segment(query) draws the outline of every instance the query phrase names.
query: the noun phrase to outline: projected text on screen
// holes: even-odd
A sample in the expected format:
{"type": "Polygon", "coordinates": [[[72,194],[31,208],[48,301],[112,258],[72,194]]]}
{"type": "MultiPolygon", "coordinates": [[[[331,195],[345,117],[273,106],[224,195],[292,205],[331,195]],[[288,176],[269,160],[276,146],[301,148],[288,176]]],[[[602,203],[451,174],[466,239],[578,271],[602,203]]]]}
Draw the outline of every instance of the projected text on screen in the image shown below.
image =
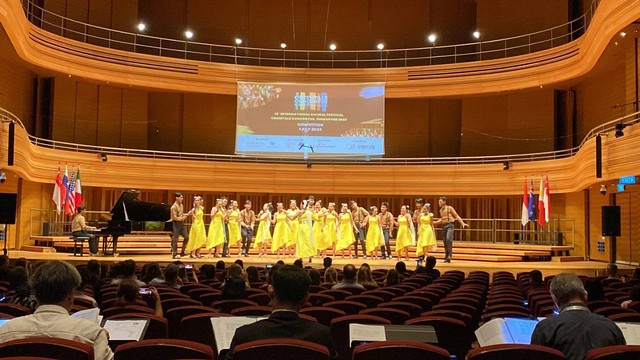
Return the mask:
{"type": "Polygon", "coordinates": [[[238,82],[236,142],[236,153],[271,156],[297,156],[304,157],[340,155],[384,155],[384,97],[385,89],[383,83],[337,84],[295,84],[238,82]]]}

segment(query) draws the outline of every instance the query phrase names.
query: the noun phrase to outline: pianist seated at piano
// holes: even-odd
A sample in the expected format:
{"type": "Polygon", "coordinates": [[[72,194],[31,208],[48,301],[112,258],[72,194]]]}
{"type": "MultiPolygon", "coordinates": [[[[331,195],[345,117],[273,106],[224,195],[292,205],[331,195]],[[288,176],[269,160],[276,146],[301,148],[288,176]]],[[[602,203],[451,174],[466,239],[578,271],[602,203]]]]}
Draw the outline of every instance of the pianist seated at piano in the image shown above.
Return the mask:
{"type": "Polygon", "coordinates": [[[78,237],[89,237],[89,242],[90,256],[95,256],[98,252],[98,242],[97,237],[89,232],[97,230],[95,227],[87,226],[84,214],[86,210],[84,206],[77,207],[77,213],[72,222],[71,226],[72,236],[77,238],[78,237]]]}

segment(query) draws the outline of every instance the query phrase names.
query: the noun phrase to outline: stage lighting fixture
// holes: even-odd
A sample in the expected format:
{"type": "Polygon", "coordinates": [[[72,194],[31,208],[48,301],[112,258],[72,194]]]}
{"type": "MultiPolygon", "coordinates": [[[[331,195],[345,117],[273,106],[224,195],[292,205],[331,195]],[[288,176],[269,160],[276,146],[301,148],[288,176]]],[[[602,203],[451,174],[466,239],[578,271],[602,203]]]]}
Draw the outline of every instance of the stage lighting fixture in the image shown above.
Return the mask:
{"type": "Polygon", "coordinates": [[[618,138],[624,136],[624,132],[623,131],[626,127],[626,125],[621,123],[615,125],[615,137],[618,138]]]}
{"type": "Polygon", "coordinates": [[[478,32],[477,30],[472,33],[472,34],[475,39],[479,39],[481,35],[479,31],[478,32]]]}
{"type": "Polygon", "coordinates": [[[312,168],[312,163],[311,162],[307,162],[306,165],[307,168],[310,169],[312,168]]]}
{"type": "Polygon", "coordinates": [[[194,35],[194,33],[190,30],[186,30],[184,33],[185,38],[187,39],[191,39],[194,35]]]}
{"type": "Polygon", "coordinates": [[[6,173],[4,172],[0,172],[0,183],[5,183],[6,181],[6,173]]]}
{"type": "Polygon", "coordinates": [[[136,27],[139,32],[143,32],[146,28],[146,24],[142,22],[138,23],[136,27]]]}
{"type": "Polygon", "coordinates": [[[107,153],[103,152],[102,151],[99,155],[101,160],[104,162],[107,162],[108,160],[107,153]]]}
{"type": "Polygon", "coordinates": [[[377,49],[379,50],[383,50],[384,48],[384,44],[382,43],[378,43],[377,45],[377,49]]]}
{"type": "Polygon", "coordinates": [[[510,166],[510,163],[507,161],[506,161],[502,163],[503,167],[503,170],[509,170],[510,166]]]}
{"type": "Polygon", "coordinates": [[[236,37],[234,41],[236,45],[241,45],[243,41],[242,39],[238,37],[237,39],[236,37]]]}
{"type": "Polygon", "coordinates": [[[280,44],[281,49],[286,49],[287,45],[283,40],[280,44]]]}
{"type": "Polygon", "coordinates": [[[428,37],[428,41],[432,43],[432,44],[436,42],[437,36],[434,34],[430,34],[428,37]]]}
{"type": "Polygon", "coordinates": [[[627,34],[625,33],[627,32],[620,32],[620,36],[624,38],[627,34]]]}
{"type": "Polygon", "coordinates": [[[333,51],[336,50],[337,47],[336,44],[332,43],[331,45],[330,43],[329,49],[333,51]]]}

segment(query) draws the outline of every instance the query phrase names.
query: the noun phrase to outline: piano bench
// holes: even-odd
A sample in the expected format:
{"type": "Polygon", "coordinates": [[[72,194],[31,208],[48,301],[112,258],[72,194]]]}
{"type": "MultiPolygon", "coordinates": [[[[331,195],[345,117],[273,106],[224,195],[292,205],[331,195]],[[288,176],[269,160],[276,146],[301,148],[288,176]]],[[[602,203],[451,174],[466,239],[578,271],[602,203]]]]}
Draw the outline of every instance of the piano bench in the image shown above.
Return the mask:
{"type": "Polygon", "coordinates": [[[70,240],[71,238],[74,242],[73,252],[73,256],[78,256],[77,254],[78,250],[78,244],[79,246],[79,256],[84,256],[83,255],[83,246],[84,242],[89,240],[91,238],[87,236],[76,236],[78,237],[72,236],[71,235],[70,240]]]}

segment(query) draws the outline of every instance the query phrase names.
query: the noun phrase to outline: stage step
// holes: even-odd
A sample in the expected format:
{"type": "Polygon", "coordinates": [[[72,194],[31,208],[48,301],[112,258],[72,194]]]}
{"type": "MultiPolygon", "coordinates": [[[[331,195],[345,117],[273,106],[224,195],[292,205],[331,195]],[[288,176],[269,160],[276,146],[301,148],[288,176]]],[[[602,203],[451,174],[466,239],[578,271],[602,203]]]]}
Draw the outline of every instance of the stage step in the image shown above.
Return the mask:
{"type": "Polygon", "coordinates": [[[44,253],[55,253],[56,251],[57,250],[53,247],[45,246],[30,246],[26,245],[28,246],[21,246],[20,250],[25,251],[37,252],[44,253]]]}
{"type": "Polygon", "coordinates": [[[556,256],[552,257],[552,259],[553,262],[571,262],[584,261],[584,257],[580,256],[556,256]]]}

